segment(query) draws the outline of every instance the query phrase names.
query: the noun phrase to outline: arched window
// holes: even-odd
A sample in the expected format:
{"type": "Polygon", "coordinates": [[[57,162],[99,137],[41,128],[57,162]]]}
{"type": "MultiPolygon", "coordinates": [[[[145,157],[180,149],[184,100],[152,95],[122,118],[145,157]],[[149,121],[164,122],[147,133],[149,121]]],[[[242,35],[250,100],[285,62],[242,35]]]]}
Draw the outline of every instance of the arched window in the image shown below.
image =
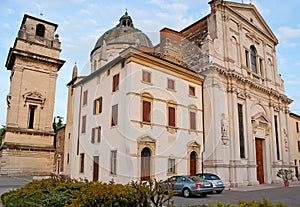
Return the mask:
{"type": "Polygon", "coordinates": [[[141,180],[148,180],[150,179],[151,171],[151,150],[147,147],[145,147],[141,152],[141,180]]]}
{"type": "Polygon", "coordinates": [[[36,27],[36,36],[43,37],[44,37],[45,33],[45,26],[42,24],[38,24],[36,27]]]}
{"type": "Polygon", "coordinates": [[[251,66],[252,72],[257,73],[257,66],[256,59],[257,55],[255,47],[252,45],[250,48],[251,64],[251,66]]]}

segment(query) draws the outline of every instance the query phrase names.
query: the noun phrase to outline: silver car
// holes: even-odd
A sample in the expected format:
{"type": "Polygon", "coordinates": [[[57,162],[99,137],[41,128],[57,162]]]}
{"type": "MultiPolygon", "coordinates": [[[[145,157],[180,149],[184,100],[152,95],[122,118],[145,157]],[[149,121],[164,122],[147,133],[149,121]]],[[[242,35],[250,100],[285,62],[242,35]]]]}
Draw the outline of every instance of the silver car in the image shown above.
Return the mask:
{"type": "Polygon", "coordinates": [[[196,174],[196,176],[200,176],[199,177],[212,183],[213,185],[214,191],[218,194],[222,193],[223,189],[224,191],[225,186],[223,182],[217,175],[210,173],[199,173],[201,174],[196,174]]]}
{"type": "Polygon", "coordinates": [[[204,197],[209,193],[213,193],[213,187],[211,183],[197,176],[175,176],[171,177],[165,181],[163,183],[167,190],[171,189],[174,193],[178,193],[183,195],[185,197],[190,197],[191,195],[195,195],[199,196],[204,197]]]}

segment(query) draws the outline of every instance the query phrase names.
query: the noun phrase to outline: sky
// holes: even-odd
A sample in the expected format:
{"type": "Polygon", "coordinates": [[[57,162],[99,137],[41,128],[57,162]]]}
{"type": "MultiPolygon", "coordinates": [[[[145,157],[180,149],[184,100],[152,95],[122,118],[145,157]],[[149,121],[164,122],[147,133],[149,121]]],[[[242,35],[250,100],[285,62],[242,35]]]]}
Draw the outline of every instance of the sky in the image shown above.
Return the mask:
{"type": "MultiPolygon", "coordinates": [[[[57,33],[61,42],[62,53],[60,57],[66,62],[59,72],[57,80],[55,106],[54,116],[59,116],[66,117],[67,97],[67,89],[66,84],[71,80],[73,65],[77,64],[79,74],[84,75],[88,74],[90,70],[89,56],[97,40],[103,33],[117,25],[120,18],[127,9],[129,14],[132,18],[135,27],[141,30],[149,36],[155,46],[159,40],[159,30],[165,27],[179,31],[210,13],[209,0],[126,0],[51,0],[0,0],[0,125],[5,125],[7,108],[6,97],[9,92],[9,83],[10,71],[6,69],[5,65],[9,49],[13,45],[24,15],[27,14],[58,24],[57,33]]],[[[254,4],[278,39],[279,43],[276,48],[278,71],[281,74],[285,84],[285,90],[288,97],[295,101],[289,106],[292,113],[300,114],[300,75],[299,71],[300,65],[300,0],[294,0],[284,1],[280,0],[231,0],[240,3],[254,4]]]]}

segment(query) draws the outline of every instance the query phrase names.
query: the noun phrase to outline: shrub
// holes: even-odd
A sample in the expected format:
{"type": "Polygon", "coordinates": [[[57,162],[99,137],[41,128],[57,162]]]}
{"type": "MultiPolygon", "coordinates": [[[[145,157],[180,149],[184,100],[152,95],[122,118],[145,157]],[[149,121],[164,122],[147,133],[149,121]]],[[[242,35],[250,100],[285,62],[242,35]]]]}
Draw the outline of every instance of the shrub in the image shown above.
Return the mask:
{"type": "Polygon", "coordinates": [[[117,206],[128,207],[141,206],[148,207],[152,201],[155,207],[161,206],[171,198],[171,194],[165,195],[165,191],[161,183],[155,180],[148,183],[149,184],[138,182],[132,182],[126,185],[116,184],[112,181],[108,183],[90,182],[87,181],[81,182],[61,176],[53,176],[52,178],[32,182],[27,184],[22,188],[11,192],[5,193],[0,197],[4,206],[9,207],[17,206],[22,207],[28,206],[33,207],[37,206],[42,207],[61,207],[66,206],[70,207],[97,206],[101,207],[104,206],[117,206]]]}

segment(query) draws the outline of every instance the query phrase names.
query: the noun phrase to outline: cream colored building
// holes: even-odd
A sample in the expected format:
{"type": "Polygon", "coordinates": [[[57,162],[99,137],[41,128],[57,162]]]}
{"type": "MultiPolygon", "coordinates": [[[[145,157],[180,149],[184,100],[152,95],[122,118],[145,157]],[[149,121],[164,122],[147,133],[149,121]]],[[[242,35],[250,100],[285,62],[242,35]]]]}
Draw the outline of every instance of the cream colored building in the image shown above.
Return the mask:
{"type": "Polygon", "coordinates": [[[73,121],[71,164],[71,177],[107,182],[113,179],[117,182],[126,183],[132,180],[146,180],[150,178],[164,179],[170,175],[183,174],[193,174],[201,171],[201,153],[203,146],[202,76],[181,66],[162,59],[152,54],[155,50],[146,47],[152,44],[145,35],[133,27],[132,21],[127,13],[120,19],[120,23],[104,38],[100,37],[101,43],[97,42],[95,48],[91,54],[92,67],[96,63],[103,62],[94,53],[98,47],[106,47],[105,53],[110,54],[111,49],[115,52],[117,47],[119,54],[98,69],[92,68],[92,73],[76,83],[72,86],[74,90],[73,121]],[[114,30],[126,30],[126,36],[145,38],[141,41],[128,38],[126,43],[122,40],[120,45],[119,39],[109,38],[114,34],[114,30]],[[123,50],[124,44],[128,44],[127,49],[123,50]],[[127,21],[124,27],[123,21],[127,21]]]}
{"type": "MultiPolygon", "coordinates": [[[[168,176],[168,160],[175,158],[177,170],[174,174],[190,174],[190,146],[195,146],[197,157],[196,172],[202,171],[216,173],[230,186],[241,186],[280,182],[276,175],[277,168],[294,168],[294,162],[291,153],[289,118],[289,105],[292,101],[285,94],[283,81],[277,71],[276,52],[277,39],[254,5],[216,0],[210,1],[211,13],[180,31],[165,28],[160,31],[160,43],[151,49],[148,39],[137,35],[131,41],[130,45],[123,44],[125,39],[120,34],[118,26],[108,31],[110,38],[101,36],[91,54],[91,74],[75,85],[75,95],[73,123],[73,130],[71,175],[75,177],[85,177],[92,180],[95,166],[100,165],[99,179],[106,181],[111,177],[120,182],[142,178],[142,150],[147,147],[151,156],[150,171],[151,176],[164,179],[168,176]],[[199,84],[194,83],[183,75],[169,74],[169,70],[157,69],[151,62],[162,62],[171,63],[171,67],[188,68],[199,74],[199,84]],[[171,100],[176,103],[176,125],[183,130],[171,130],[166,124],[167,104],[171,100]],[[153,113],[150,124],[144,124],[141,120],[141,101],[148,98],[153,101],[153,113]],[[197,110],[197,132],[194,137],[189,130],[187,112],[192,104],[197,110]],[[101,143],[95,145],[90,142],[92,128],[101,127],[101,143]],[[167,77],[181,83],[176,89],[176,93],[170,93],[164,86],[167,77]],[[104,114],[93,115],[93,101],[102,97],[104,114]],[[118,126],[110,127],[114,106],[118,106],[118,126]],[[196,99],[192,99],[184,93],[191,83],[197,92],[196,99]],[[148,71],[154,81],[147,85],[141,80],[143,71],[148,71]],[[117,73],[121,91],[111,92],[112,82],[117,73]],[[138,50],[132,48],[124,49],[130,46],[145,48],[137,54],[138,50]],[[110,172],[115,165],[116,159],[116,174],[110,172]],[[82,129],[82,123],[87,127],[82,129]],[[203,164],[203,169],[198,168],[203,164]],[[86,100],[86,104],[81,103],[86,100]]],[[[126,13],[120,20],[121,28],[133,28],[132,19],[126,13]]],[[[190,71],[186,70],[185,74],[189,76],[190,71]]]]}
{"type": "Polygon", "coordinates": [[[53,145],[54,139],[54,132],[52,126],[56,83],[57,73],[65,62],[59,58],[61,50],[58,36],[55,32],[58,25],[25,14],[19,31],[13,47],[10,50],[7,59],[6,68],[11,71],[10,82],[10,90],[7,96],[7,108],[6,131],[2,143],[0,153],[0,174],[15,175],[41,175],[53,173],[54,168],[54,149],[53,145]]]}
{"type": "Polygon", "coordinates": [[[295,169],[294,171],[297,178],[300,179],[300,127],[300,116],[294,113],[290,113],[290,135],[291,145],[292,157],[294,161],[295,169]]]}

